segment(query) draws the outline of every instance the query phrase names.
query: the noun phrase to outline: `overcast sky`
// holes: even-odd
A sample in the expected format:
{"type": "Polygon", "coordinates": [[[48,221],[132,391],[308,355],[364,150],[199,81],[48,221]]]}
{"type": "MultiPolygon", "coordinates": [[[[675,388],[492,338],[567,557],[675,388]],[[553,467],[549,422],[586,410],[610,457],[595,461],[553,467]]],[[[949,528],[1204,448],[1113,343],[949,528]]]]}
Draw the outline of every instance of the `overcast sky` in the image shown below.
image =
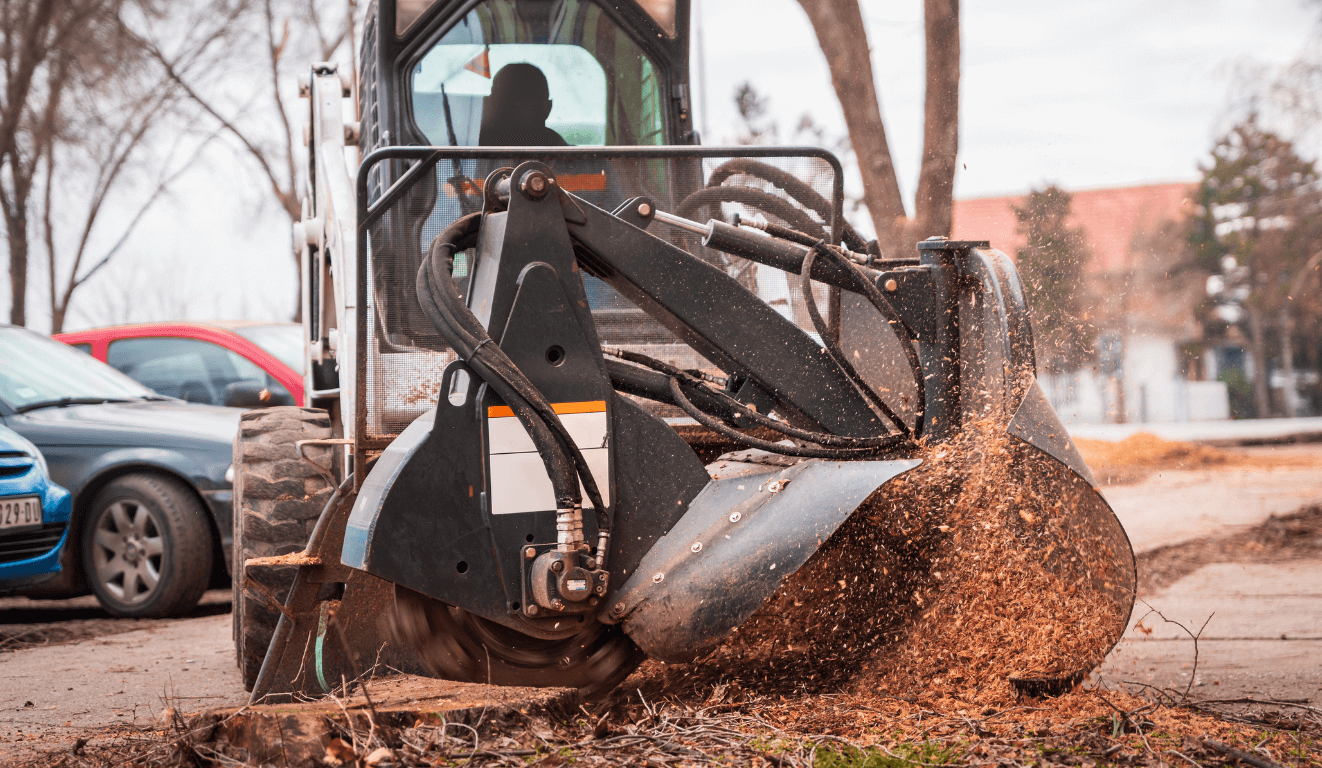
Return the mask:
{"type": "MultiPolygon", "coordinates": [[[[1016,193],[1048,180],[1074,189],[1194,178],[1224,115],[1237,66],[1280,64],[1298,57],[1316,26],[1322,7],[1310,8],[1301,0],[966,0],[961,3],[962,57],[960,153],[955,196],[969,197],[1016,193]]],[[[824,60],[810,25],[794,0],[697,0],[704,29],[709,134],[729,140],[737,117],[731,94],[745,80],[769,96],[782,128],[792,128],[804,111],[843,134],[843,124],[824,60]]],[[[862,2],[887,134],[910,212],[921,147],[924,48],[921,2],[862,2]]]]}
{"type": "MultiPolygon", "coordinates": [[[[1048,181],[1073,189],[1192,179],[1225,118],[1237,67],[1285,63],[1302,53],[1322,13],[1299,0],[1071,0],[963,0],[961,126],[957,198],[1019,193],[1048,181]]],[[[129,249],[79,295],[68,329],[170,316],[287,318],[294,305],[294,280],[287,221],[240,155],[214,151],[202,169],[183,180],[175,195],[144,222],[129,249]]],[[[703,27],[707,94],[697,105],[707,144],[727,143],[736,135],[735,88],[746,81],[766,95],[784,137],[805,112],[838,136],[845,132],[825,63],[807,19],[794,0],[695,0],[703,27]]],[[[920,150],[923,88],[922,2],[863,0],[875,75],[892,152],[910,212],[920,150]]],[[[47,327],[36,285],[28,301],[36,308],[33,327],[47,327]]]]}

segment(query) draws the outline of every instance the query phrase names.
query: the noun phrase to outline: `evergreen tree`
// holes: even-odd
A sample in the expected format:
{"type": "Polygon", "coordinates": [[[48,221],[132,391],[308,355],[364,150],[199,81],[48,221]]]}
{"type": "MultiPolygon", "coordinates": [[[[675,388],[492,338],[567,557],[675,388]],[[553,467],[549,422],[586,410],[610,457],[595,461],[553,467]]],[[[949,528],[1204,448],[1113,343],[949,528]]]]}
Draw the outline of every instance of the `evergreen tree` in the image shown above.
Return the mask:
{"type": "Polygon", "coordinates": [[[1026,245],[1017,251],[1017,264],[1023,280],[1041,365],[1051,372],[1073,371],[1093,358],[1093,337],[1096,330],[1087,322],[1084,269],[1091,255],[1086,236],[1081,228],[1069,226],[1066,221],[1071,212],[1072,195],[1053,185],[1049,185],[1043,189],[1030,191],[1022,206],[1012,206],[1018,222],[1017,232],[1026,238],[1026,245]]]}
{"type": "MultiPolygon", "coordinates": [[[[1221,304],[1235,309],[1219,316],[1210,314],[1204,320],[1214,332],[1229,325],[1245,325],[1254,365],[1252,380],[1256,416],[1270,416],[1268,335],[1275,334],[1285,350],[1291,349],[1290,285],[1322,241],[1322,216],[1319,207],[1319,175],[1312,162],[1300,158],[1291,142],[1260,126],[1252,114],[1216,141],[1209,165],[1203,166],[1190,241],[1198,265],[1209,274],[1222,276],[1223,292],[1218,298],[1221,304]]],[[[1289,361],[1280,359],[1281,367],[1289,369],[1289,361]]]]}

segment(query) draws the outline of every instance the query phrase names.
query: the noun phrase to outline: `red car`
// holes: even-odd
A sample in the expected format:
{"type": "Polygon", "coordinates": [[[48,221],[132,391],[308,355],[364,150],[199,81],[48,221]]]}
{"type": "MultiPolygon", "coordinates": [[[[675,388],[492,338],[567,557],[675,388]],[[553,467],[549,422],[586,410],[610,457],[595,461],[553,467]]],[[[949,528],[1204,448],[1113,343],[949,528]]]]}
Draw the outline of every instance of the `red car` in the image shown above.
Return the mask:
{"type": "Polygon", "coordinates": [[[53,338],[90,354],[160,394],[191,402],[249,408],[282,405],[304,405],[303,367],[304,349],[299,324],[244,321],[175,322],[116,326],[54,335],[53,338]]]}

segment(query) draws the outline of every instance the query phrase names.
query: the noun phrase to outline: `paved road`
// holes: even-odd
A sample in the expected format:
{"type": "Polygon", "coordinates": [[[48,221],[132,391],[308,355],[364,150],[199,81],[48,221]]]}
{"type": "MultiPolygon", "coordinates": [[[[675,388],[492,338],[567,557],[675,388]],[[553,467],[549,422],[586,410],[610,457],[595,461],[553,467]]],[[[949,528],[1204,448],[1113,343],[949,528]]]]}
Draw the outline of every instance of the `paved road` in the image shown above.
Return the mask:
{"type": "Polygon", "coordinates": [[[0,678],[6,683],[0,689],[0,764],[37,750],[64,746],[88,729],[154,723],[164,707],[172,706],[182,712],[193,712],[212,707],[242,704],[247,700],[235,662],[228,613],[180,620],[75,643],[39,647],[0,655],[0,678]]]}
{"type": "MultiPolygon", "coordinates": [[[[1204,698],[1250,697],[1322,700],[1322,560],[1208,564],[1156,593],[1142,596],[1124,640],[1099,671],[1102,681],[1130,680],[1184,691],[1194,674],[1194,643],[1183,630],[1155,615],[1147,615],[1150,607],[1195,632],[1208,621],[1198,645],[1199,662],[1190,694],[1204,698]]],[[[1315,467],[1233,468],[1158,473],[1136,484],[1106,487],[1102,491],[1125,526],[1137,553],[1197,538],[1231,534],[1310,504],[1322,504],[1322,470],[1315,467]]],[[[1322,443],[1238,449],[1256,456],[1322,456],[1322,443]]]]}
{"type": "Polygon", "coordinates": [[[1230,420],[1172,423],[1103,424],[1099,425],[1066,425],[1072,437],[1117,441],[1139,432],[1148,432],[1167,440],[1203,442],[1221,444],[1242,444],[1248,442],[1308,439],[1317,440],[1322,434],[1322,417],[1311,418],[1230,420]]]}

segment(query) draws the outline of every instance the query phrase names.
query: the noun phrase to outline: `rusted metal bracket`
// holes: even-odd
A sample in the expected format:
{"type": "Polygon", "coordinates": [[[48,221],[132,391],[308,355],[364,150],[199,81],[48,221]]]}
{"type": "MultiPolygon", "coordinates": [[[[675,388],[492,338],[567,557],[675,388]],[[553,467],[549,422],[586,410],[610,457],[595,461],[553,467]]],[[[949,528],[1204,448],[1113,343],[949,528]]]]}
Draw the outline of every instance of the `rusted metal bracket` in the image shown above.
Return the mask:
{"type": "Polygon", "coordinates": [[[339,485],[330,467],[318,463],[304,453],[304,446],[308,445],[333,447],[339,445],[352,445],[354,441],[346,438],[324,438],[318,439],[299,440],[295,444],[295,448],[299,457],[315,469],[334,487],[339,485]]]}

